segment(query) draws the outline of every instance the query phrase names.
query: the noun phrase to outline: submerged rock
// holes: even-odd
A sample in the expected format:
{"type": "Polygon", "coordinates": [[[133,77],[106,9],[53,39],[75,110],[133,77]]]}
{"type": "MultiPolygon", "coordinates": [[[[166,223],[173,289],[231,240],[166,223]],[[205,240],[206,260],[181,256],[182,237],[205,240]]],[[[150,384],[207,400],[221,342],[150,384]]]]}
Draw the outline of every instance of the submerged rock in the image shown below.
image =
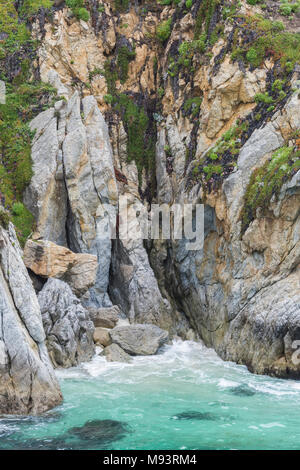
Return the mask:
{"type": "Polygon", "coordinates": [[[94,353],[94,344],[93,339],[94,327],[89,318],[88,311],[83,307],[78,299],[72,292],[69,286],[61,280],[50,278],[38,295],[38,300],[41,308],[43,323],[47,340],[47,347],[53,363],[56,367],[70,367],[91,359],[94,353]]]}
{"type": "Polygon", "coordinates": [[[217,419],[217,416],[211,413],[207,412],[191,411],[186,411],[188,412],[183,412],[175,415],[171,418],[173,419],[184,420],[208,420],[212,421],[217,419]]]}
{"type": "Polygon", "coordinates": [[[230,388],[230,392],[235,395],[239,396],[243,396],[247,397],[252,396],[256,394],[256,391],[251,388],[248,385],[244,384],[238,385],[240,386],[230,388]]]}
{"type": "Polygon", "coordinates": [[[127,362],[127,363],[131,361],[131,359],[130,355],[125,352],[121,347],[114,343],[104,348],[105,349],[99,354],[105,356],[107,361],[110,362],[127,362]]]}
{"type": "Polygon", "coordinates": [[[169,336],[168,332],[154,325],[147,324],[143,325],[137,324],[138,325],[123,326],[117,327],[110,331],[110,335],[113,343],[115,343],[121,347],[124,351],[131,355],[151,355],[155,354],[161,346],[167,342],[169,336]]]}
{"type": "Polygon", "coordinates": [[[74,427],[68,430],[67,434],[74,436],[84,441],[89,441],[89,444],[99,445],[109,443],[122,438],[128,432],[128,428],[127,424],[119,421],[107,419],[108,420],[97,420],[87,421],[83,426],[79,427],[74,427]]]}

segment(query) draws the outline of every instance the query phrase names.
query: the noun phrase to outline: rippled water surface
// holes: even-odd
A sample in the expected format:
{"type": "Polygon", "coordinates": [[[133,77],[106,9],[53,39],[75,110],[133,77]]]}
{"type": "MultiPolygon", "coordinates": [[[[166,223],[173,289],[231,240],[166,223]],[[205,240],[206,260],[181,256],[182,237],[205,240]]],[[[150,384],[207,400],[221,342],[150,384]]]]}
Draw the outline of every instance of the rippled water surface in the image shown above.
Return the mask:
{"type": "Polygon", "coordinates": [[[222,361],[214,352],[197,343],[189,342],[177,342],[168,346],[157,356],[135,358],[131,364],[107,363],[105,359],[99,356],[80,367],[58,372],[64,398],[64,404],[39,418],[21,418],[9,417],[0,419],[0,449],[15,449],[27,448],[42,449],[244,449],[300,449],[300,382],[282,380],[250,374],[245,367],[222,361]]]}

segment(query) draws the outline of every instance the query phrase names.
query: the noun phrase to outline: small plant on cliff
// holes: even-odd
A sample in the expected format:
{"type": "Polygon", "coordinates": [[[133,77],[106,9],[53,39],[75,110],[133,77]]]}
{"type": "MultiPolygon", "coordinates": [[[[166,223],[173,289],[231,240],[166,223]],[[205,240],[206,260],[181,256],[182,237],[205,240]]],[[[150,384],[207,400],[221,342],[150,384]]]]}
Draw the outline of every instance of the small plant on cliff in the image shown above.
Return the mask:
{"type": "Polygon", "coordinates": [[[121,83],[125,83],[127,79],[128,75],[129,62],[134,59],[136,55],[134,50],[130,50],[127,46],[121,46],[118,52],[117,65],[119,73],[119,75],[121,83]]]}
{"type": "MultiPolygon", "coordinates": [[[[0,58],[0,69],[1,77],[6,83],[6,104],[0,104],[0,199],[6,210],[12,214],[12,220],[19,224],[17,231],[20,239],[27,234],[33,221],[33,217],[26,208],[22,208],[22,215],[13,213],[13,207],[18,208],[21,203],[24,190],[30,181],[32,174],[31,151],[31,143],[34,134],[27,123],[54,101],[56,96],[56,90],[49,85],[33,81],[33,59],[37,43],[31,40],[29,31],[26,27],[27,18],[20,8],[20,14],[14,7],[13,2],[6,0],[0,0],[0,28],[1,32],[5,31],[0,47],[4,53],[0,58]],[[12,62],[9,58],[14,57],[12,62]],[[13,63],[13,68],[9,65],[13,63]]],[[[33,0],[22,4],[31,7],[27,12],[36,13],[41,7],[45,8],[50,4],[42,0],[33,0]]]]}
{"type": "Polygon", "coordinates": [[[293,176],[300,167],[300,151],[294,151],[292,147],[284,146],[276,151],[271,158],[261,167],[257,169],[252,173],[249,184],[247,188],[241,217],[242,221],[242,233],[244,233],[251,222],[255,219],[257,209],[260,208],[264,211],[266,211],[273,196],[277,197],[283,184],[293,176]]]}
{"type": "Polygon", "coordinates": [[[156,31],[156,35],[158,39],[161,43],[163,43],[170,37],[171,33],[171,26],[172,20],[170,17],[169,19],[162,22],[158,25],[156,31]]]}
{"type": "Polygon", "coordinates": [[[24,246],[28,237],[29,237],[32,232],[32,228],[34,223],[34,218],[32,214],[28,210],[21,202],[13,203],[12,210],[12,221],[14,224],[19,241],[22,247],[24,246]]]}
{"type": "Polygon", "coordinates": [[[66,4],[72,11],[75,17],[79,20],[88,21],[90,16],[88,11],[85,7],[84,4],[84,0],[66,0],[66,4]]]}
{"type": "Polygon", "coordinates": [[[115,4],[115,10],[118,12],[124,12],[128,9],[129,5],[129,0],[114,0],[115,4]]]}
{"type": "Polygon", "coordinates": [[[9,214],[1,208],[0,209],[0,225],[5,229],[7,229],[9,225],[10,219],[9,214]]]}
{"type": "Polygon", "coordinates": [[[51,0],[25,0],[22,2],[22,6],[20,9],[20,16],[25,17],[30,17],[30,16],[35,14],[36,13],[42,8],[46,9],[50,9],[53,5],[53,1],[51,0]]]}

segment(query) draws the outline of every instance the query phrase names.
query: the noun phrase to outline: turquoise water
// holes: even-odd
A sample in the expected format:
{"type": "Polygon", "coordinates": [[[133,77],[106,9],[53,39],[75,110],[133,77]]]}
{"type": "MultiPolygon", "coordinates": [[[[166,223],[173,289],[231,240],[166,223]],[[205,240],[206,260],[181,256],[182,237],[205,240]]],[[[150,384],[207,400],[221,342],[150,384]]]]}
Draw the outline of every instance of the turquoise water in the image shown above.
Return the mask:
{"type": "Polygon", "coordinates": [[[168,346],[157,356],[135,358],[132,364],[107,363],[104,358],[97,356],[91,362],[69,370],[57,371],[64,397],[64,404],[39,418],[21,418],[9,417],[0,419],[0,449],[34,448],[39,449],[148,449],[300,449],[300,382],[282,380],[250,374],[245,367],[222,361],[214,352],[197,343],[180,341],[168,346]],[[94,422],[82,428],[87,421],[94,422]]]}

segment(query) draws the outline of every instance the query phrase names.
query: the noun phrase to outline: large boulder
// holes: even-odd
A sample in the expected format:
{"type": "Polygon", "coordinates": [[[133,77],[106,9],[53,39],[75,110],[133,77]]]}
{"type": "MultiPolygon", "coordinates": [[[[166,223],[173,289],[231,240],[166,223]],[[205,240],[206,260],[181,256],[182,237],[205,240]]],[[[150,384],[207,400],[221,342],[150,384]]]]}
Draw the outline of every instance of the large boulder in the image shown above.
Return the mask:
{"type": "Polygon", "coordinates": [[[105,356],[107,361],[110,362],[123,362],[127,363],[131,361],[131,359],[130,355],[125,352],[121,347],[114,343],[110,345],[109,345],[99,354],[105,356]]]}
{"type": "Polygon", "coordinates": [[[115,343],[121,347],[124,351],[131,355],[151,355],[155,354],[161,346],[167,342],[169,336],[167,331],[163,330],[155,325],[145,324],[138,324],[134,325],[116,327],[109,332],[113,343],[115,343]]]}
{"type": "Polygon", "coordinates": [[[93,339],[94,327],[89,318],[88,311],[83,307],[78,299],[72,292],[69,286],[61,280],[50,278],[38,295],[38,299],[41,310],[43,323],[47,339],[46,341],[49,354],[55,367],[71,367],[76,365],[83,361],[87,361],[92,358],[94,351],[94,344],[93,339]]]}
{"type": "Polygon", "coordinates": [[[95,327],[111,328],[115,327],[118,321],[120,313],[120,309],[116,306],[111,306],[113,307],[101,308],[97,309],[92,307],[88,308],[91,320],[94,322],[95,327]]]}
{"type": "Polygon", "coordinates": [[[111,339],[109,333],[109,332],[107,329],[99,327],[96,327],[94,333],[93,338],[95,343],[98,345],[105,347],[109,346],[111,343],[111,339]]]}
{"type": "Polygon", "coordinates": [[[16,414],[20,415],[41,413],[61,403],[62,399],[60,388],[55,376],[47,350],[45,342],[45,337],[40,310],[37,298],[27,271],[22,259],[22,253],[12,225],[10,224],[8,232],[0,227],[0,414],[16,414]]]}
{"type": "Polygon", "coordinates": [[[57,245],[50,241],[43,240],[36,242],[32,240],[27,240],[24,250],[24,262],[27,268],[31,269],[37,275],[48,278],[57,278],[66,281],[77,295],[81,295],[94,285],[98,266],[97,256],[85,253],[74,253],[70,250],[62,246],[57,245]]]}

